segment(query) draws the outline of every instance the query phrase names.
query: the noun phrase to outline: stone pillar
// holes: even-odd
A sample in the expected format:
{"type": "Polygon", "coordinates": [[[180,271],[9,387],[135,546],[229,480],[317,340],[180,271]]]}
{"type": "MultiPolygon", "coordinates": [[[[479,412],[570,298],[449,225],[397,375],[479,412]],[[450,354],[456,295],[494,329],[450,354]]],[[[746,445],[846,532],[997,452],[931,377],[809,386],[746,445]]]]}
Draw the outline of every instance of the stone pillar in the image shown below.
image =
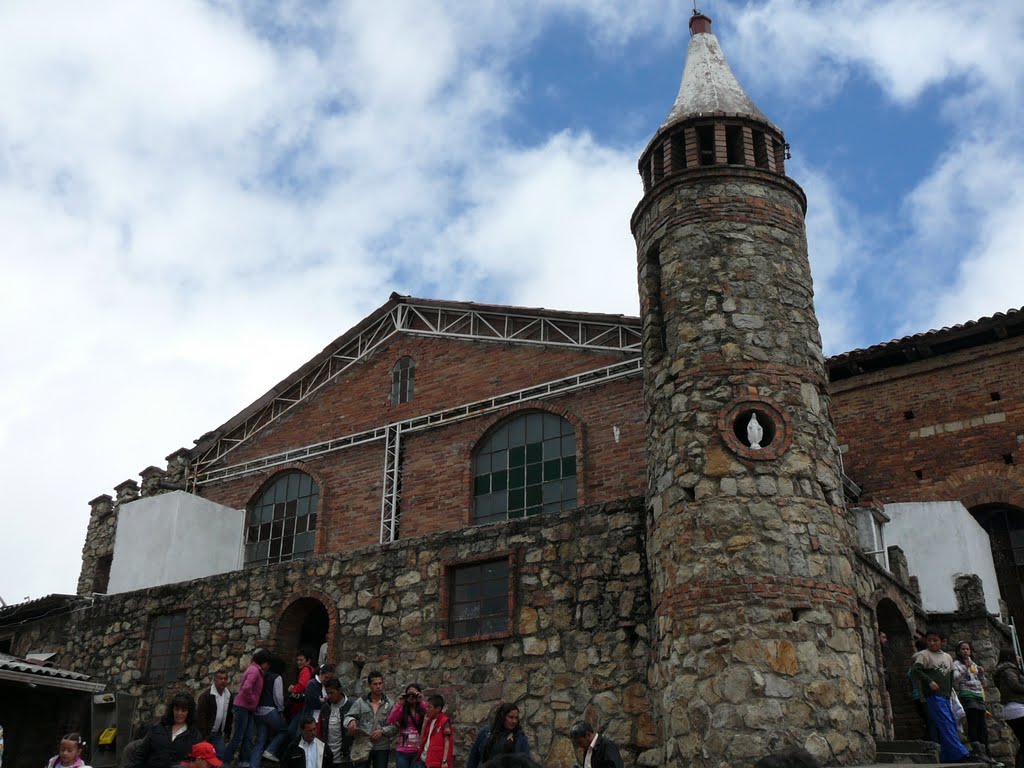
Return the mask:
{"type": "Polygon", "coordinates": [[[132,479],[128,479],[114,487],[116,494],[116,503],[118,507],[131,502],[139,498],[140,490],[138,482],[132,479]]]}
{"type": "Polygon", "coordinates": [[[113,498],[109,495],[103,494],[88,502],[91,508],[90,517],[82,553],[82,564],[77,589],[78,594],[86,595],[96,592],[106,592],[112,560],[116,522],[116,516],[113,512],[113,498]]]}
{"type": "Polygon", "coordinates": [[[165,482],[164,487],[172,485],[181,490],[187,490],[188,473],[189,469],[191,453],[189,449],[182,447],[177,450],[166,457],[167,465],[166,473],[164,478],[165,482]]]}
{"type": "Polygon", "coordinates": [[[142,497],[155,495],[165,492],[160,484],[165,475],[165,470],[155,466],[150,466],[140,471],[140,476],[142,480],[140,492],[142,497]]]}

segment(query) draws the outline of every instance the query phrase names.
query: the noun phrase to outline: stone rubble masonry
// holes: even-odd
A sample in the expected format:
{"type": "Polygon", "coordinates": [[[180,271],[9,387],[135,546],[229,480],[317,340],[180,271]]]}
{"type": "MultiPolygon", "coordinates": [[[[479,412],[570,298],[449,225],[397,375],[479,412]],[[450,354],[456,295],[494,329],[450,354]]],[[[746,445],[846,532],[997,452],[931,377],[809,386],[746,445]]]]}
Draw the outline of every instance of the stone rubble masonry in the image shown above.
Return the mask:
{"type": "Polygon", "coordinates": [[[633,215],[644,331],[646,417],[648,426],[648,559],[656,624],[651,684],[656,692],[665,732],[663,765],[714,768],[750,764],[762,755],[792,743],[803,746],[828,764],[853,765],[873,756],[853,568],[854,529],[845,509],[816,319],[803,224],[805,198],[797,185],[785,177],[759,169],[711,166],[676,172],[654,186],[633,215]],[[720,419],[745,401],[765,413],[780,413],[773,442],[763,454],[737,447],[731,426],[720,419]]]}
{"type": "Polygon", "coordinates": [[[457,754],[464,760],[474,735],[499,700],[519,703],[533,750],[549,768],[570,768],[574,761],[567,731],[582,716],[604,726],[625,751],[628,765],[658,746],[661,738],[647,679],[651,613],[644,547],[643,502],[637,498],[515,521],[402,540],[393,544],[316,556],[305,560],[246,570],[158,588],[96,598],[92,607],[31,624],[16,637],[16,653],[39,648],[60,649],[58,664],[140,696],[136,727],[152,721],[170,694],[182,688],[197,696],[221,666],[234,672],[233,689],[253,652],[263,646],[293,658],[297,625],[295,606],[321,600],[330,618],[328,659],[336,662],[347,694],[360,693],[367,670],[382,669],[392,695],[413,680],[444,695],[457,726],[457,754]],[[443,569],[447,563],[489,559],[506,551],[513,557],[515,603],[509,637],[484,641],[443,641],[443,569]],[[187,628],[178,680],[167,684],[147,682],[148,625],[154,615],[186,610],[187,628]]]}

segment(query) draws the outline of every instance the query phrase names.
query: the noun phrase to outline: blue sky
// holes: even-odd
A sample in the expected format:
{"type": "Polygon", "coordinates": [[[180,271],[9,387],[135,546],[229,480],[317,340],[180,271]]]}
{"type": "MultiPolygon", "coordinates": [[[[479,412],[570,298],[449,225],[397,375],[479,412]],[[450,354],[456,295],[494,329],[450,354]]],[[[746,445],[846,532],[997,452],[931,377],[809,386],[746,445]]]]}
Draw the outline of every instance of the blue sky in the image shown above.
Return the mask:
{"type": "MultiPolygon", "coordinates": [[[[220,424],[397,291],[421,296],[636,314],[635,256],[627,222],[641,191],[635,160],[674,101],[684,61],[690,3],[677,0],[582,0],[323,2],[74,1],[0,5],[0,336],[5,375],[0,378],[0,470],[8,496],[0,521],[0,596],[8,602],[74,589],[87,517],[86,502],[220,424]]],[[[809,194],[808,230],[818,309],[828,354],[1024,305],[1024,191],[1024,150],[1017,127],[1024,122],[1024,5],[1015,0],[966,5],[949,0],[721,1],[703,3],[739,81],[793,144],[790,172],[809,194]]]]}

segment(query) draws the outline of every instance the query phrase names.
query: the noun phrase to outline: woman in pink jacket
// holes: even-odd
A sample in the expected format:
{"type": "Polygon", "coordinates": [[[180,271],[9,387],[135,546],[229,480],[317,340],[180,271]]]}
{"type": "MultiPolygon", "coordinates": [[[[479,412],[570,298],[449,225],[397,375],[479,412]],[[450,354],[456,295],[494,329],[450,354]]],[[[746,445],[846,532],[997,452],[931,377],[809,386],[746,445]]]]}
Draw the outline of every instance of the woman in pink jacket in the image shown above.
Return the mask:
{"type": "Polygon", "coordinates": [[[238,691],[233,700],[233,731],[231,740],[227,746],[222,758],[225,763],[230,763],[239,747],[246,741],[262,691],[264,674],[270,667],[272,656],[267,650],[259,649],[254,654],[249,666],[243,674],[238,691]]]}
{"type": "Polygon", "coordinates": [[[416,684],[410,684],[388,717],[387,724],[397,726],[399,730],[396,749],[396,768],[413,768],[420,750],[421,743],[420,732],[426,711],[420,686],[416,684]]]}

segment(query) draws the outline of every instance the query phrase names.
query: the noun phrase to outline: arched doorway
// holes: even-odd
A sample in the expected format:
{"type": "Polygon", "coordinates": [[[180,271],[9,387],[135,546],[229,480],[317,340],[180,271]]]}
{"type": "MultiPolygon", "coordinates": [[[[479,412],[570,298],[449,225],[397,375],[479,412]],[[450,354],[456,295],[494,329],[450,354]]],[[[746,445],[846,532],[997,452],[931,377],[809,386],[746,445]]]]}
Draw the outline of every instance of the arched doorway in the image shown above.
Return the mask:
{"type": "Polygon", "coordinates": [[[912,696],[908,672],[914,652],[913,638],[908,624],[896,603],[884,597],[876,606],[876,617],[880,635],[884,632],[885,642],[882,648],[883,678],[890,700],[895,740],[919,739],[921,735],[921,722],[912,696]]]}
{"type": "Polygon", "coordinates": [[[275,650],[285,660],[288,671],[284,676],[287,684],[295,683],[296,675],[294,660],[299,651],[305,651],[311,654],[311,660],[316,664],[321,647],[327,642],[330,625],[330,615],[326,607],[319,599],[311,597],[301,597],[290,603],[280,617],[275,635],[275,650]]]}
{"type": "Polygon", "coordinates": [[[989,535],[990,543],[1000,596],[1005,602],[1019,633],[1024,625],[1024,552],[1024,510],[1010,505],[998,504],[987,504],[971,508],[970,512],[989,535]]]}

